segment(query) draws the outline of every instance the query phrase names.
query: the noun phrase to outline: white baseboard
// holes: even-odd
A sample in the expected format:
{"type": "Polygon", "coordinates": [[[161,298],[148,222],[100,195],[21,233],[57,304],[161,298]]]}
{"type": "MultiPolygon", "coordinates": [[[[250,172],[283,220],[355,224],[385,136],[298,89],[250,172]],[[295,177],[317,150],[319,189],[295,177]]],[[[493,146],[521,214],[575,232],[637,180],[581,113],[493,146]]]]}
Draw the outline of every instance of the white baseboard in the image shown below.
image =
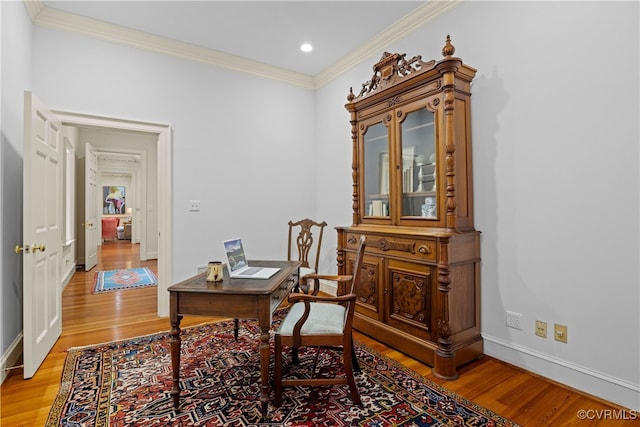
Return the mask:
{"type": "Polygon", "coordinates": [[[330,295],[336,295],[337,289],[335,282],[320,280],[320,291],[326,293],[330,295]]]}
{"type": "Polygon", "coordinates": [[[72,267],[68,270],[66,275],[62,282],[61,287],[64,290],[74,274],[75,274],[77,264],[74,263],[72,267]]]}
{"type": "MultiPolygon", "coordinates": [[[[520,346],[486,334],[482,334],[484,341],[484,353],[497,359],[511,364],[549,379],[635,411],[640,411],[640,385],[631,383],[625,380],[615,378],[597,371],[520,346]]],[[[580,408],[588,410],[593,408],[580,408]]]]}
{"type": "Polygon", "coordinates": [[[22,354],[23,348],[23,335],[21,331],[20,333],[12,343],[9,347],[6,353],[2,355],[2,359],[0,361],[0,384],[3,383],[7,376],[8,369],[16,365],[17,362],[22,354]]]}

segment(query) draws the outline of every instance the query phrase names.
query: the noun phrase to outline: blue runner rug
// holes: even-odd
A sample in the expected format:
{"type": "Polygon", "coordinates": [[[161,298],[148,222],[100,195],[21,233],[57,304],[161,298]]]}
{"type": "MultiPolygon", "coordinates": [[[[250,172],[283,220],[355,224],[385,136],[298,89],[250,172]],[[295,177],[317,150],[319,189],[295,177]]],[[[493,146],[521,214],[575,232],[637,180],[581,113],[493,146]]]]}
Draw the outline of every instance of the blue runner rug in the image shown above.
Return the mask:
{"type": "Polygon", "coordinates": [[[126,269],[103,271],[98,271],[96,274],[94,293],[114,291],[126,289],[136,288],[149,286],[153,286],[157,284],[157,278],[151,270],[145,267],[140,268],[126,269]]]}

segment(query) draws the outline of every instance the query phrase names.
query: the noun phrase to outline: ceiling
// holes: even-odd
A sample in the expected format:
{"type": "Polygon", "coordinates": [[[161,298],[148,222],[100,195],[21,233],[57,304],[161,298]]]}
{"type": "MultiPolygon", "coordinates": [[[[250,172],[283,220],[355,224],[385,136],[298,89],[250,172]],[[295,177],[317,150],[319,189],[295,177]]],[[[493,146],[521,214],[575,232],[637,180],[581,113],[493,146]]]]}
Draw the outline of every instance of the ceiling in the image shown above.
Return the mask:
{"type": "Polygon", "coordinates": [[[458,0],[437,1],[199,1],[100,1],[24,0],[34,24],[49,28],[77,33],[135,47],[286,81],[307,87],[317,87],[373,54],[381,54],[387,45],[455,6],[458,0]],[[304,53],[299,48],[304,41],[314,45],[313,52],[304,53]]]}

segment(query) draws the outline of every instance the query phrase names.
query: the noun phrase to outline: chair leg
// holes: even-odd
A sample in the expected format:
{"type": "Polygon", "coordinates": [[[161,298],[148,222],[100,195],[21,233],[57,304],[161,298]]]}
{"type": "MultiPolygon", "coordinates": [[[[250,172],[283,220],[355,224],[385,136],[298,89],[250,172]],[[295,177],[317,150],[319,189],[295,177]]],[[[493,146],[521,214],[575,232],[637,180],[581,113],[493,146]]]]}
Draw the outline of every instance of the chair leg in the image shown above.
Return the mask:
{"type": "Polygon", "coordinates": [[[298,352],[298,348],[294,347],[292,347],[291,350],[292,364],[296,364],[296,366],[299,362],[298,352]]]}
{"type": "Polygon", "coordinates": [[[361,399],[357,387],[353,373],[353,371],[349,371],[347,374],[347,379],[350,390],[351,397],[355,405],[362,405],[361,399]]]}
{"type": "Polygon", "coordinates": [[[343,355],[345,373],[347,377],[347,382],[349,385],[349,390],[351,393],[351,400],[357,405],[362,405],[362,401],[360,398],[360,394],[358,391],[358,386],[356,385],[356,381],[353,375],[353,366],[351,363],[351,355],[346,352],[343,355]]]}
{"type": "Polygon", "coordinates": [[[358,361],[356,355],[355,351],[355,347],[353,346],[353,342],[352,340],[351,347],[351,355],[353,367],[353,370],[356,372],[361,372],[361,369],[358,361]]]}
{"type": "Polygon", "coordinates": [[[344,348],[343,351],[343,362],[347,381],[350,391],[351,397],[353,401],[356,405],[362,405],[361,399],[358,391],[353,372],[353,362],[355,359],[355,353],[353,347],[349,345],[350,349],[344,348]]]}
{"type": "Polygon", "coordinates": [[[316,350],[314,358],[313,365],[311,370],[311,374],[312,378],[315,378],[316,377],[317,367],[318,362],[320,353],[320,347],[316,347],[316,350]]]}
{"type": "Polygon", "coordinates": [[[239,320],[240,319],[236,318],[234,320],[234,336],[236,342],[238,340],[239,330],[239,320]]]}
{"type": "Polygon", "coordinates": [[[279,335],[276,335],[275,340],[275,345],[274,350],[275,354],[274,363],[274,383],[275,405],[276,407],[280,407],[282,404],[282,370],[283,366],[282,349],[281,340],[279,335]]]}

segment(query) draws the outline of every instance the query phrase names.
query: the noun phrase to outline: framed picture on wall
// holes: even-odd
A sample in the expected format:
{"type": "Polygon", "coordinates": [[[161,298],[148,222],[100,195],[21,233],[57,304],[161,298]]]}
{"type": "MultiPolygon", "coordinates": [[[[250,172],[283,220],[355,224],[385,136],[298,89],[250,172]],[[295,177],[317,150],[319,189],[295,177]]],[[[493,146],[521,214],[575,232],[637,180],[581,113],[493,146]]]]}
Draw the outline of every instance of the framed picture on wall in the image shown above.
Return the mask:
{"type": "Polygon", "coordinates": [[[126,191],[125,186],[103,186],[103,214],[107,215],[112,214],[126,214],[125,193],[126,191]]]}

